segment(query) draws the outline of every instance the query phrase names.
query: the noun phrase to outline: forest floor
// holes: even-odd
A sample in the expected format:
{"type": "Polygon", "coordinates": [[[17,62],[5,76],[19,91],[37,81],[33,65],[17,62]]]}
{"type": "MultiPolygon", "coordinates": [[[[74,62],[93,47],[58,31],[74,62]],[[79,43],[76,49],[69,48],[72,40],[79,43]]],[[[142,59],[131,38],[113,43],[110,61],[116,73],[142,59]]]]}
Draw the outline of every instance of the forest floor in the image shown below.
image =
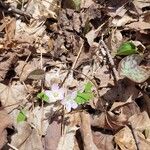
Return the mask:
{"type": "Polygon", "coordinates": [[[0,149],[5,150],[109,150],[150,150],[150,44],[150,0],[61,0],[0,0],[0,149]]]}

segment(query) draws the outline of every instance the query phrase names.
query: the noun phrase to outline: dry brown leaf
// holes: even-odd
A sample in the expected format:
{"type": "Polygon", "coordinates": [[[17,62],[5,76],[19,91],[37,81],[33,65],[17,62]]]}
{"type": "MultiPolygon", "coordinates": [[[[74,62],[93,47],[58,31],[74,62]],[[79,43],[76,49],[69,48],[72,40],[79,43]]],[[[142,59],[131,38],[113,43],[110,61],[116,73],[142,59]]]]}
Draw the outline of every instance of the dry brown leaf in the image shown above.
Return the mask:
{"type": "Polygon", "coordinates": [[[61,124],[55,121],[53,121],[49,126],[47,130],[47,132],[45,138],[45,150],[53,150],[57,148],[59,141],[61,137],[61,124]]]}
{"type": "Polygon", "coordinates": [[[5,54],[1,56],[0,57],[1,61],[0,62],[0,81],[3,81],[5,78],[7,73],[13,64],[15,64],[17,60],[17,58],[16,54],[10,53],[6,54],[5,54]]]}
{"type": "Polygon", "coordinates": [[[116,18],[113,19],[112,24],[117,27],[119,27],[123,26],[128,23],[135,21],[136,21],[138,20],[134,19],[130,16],[126,14],[122,17],[116,18]]]}
{"type": "Polygon", "coordinates": [[[150,119],[147,113],[148,112],[143,111],[145,112],[139,113],[138,113],[130,117],[128,121],[130,122],[133,128],[138,130],[142,131],[150,127],[150,119]]]}
{"type": "Polygon", "coordinates": [[[8,22],[8,25],[7,23],[5,28],[6,36],[6,43],[5,44],[6,46],[11,43],[15,36],[16,24],[16,20],[17,19],[13,18],[8,22]]]}
{"type": "Polygon", "coordinates": [[[18,132],[12,136],[12,139],[11,144],[20,150],[28,150],[26,149],[31,150],[35,149],[38,150],[44,150],[43,147],[41,140],[41,136],[39,135],[35,129],[31,129],[31,127],[28,123],[24,122],[23,123],[19,123],[17,126],[17,128],[18,132]]]}
{"type": "Polygon", "coordinates": [[[127,123],[129,118],[133,115],[139,113],[139,109],[137,105],[133,102],[129,103],[121,103],[120,101],[119,105],[116,101],[112,107],[111,111],[105,112],[107,113],[101,113],[100,115],[94,116],[93,117],[92,122],[92,126],[96,126],[100,128],[108,129],[112,130],[116,130],[122,127],[127,123]]]}
{"type": "Polygon", "coordinates": [[[115,141],[117,145],[122,149],[120,150],[136,150],[136,147],[134,138],[131,131],[129,127],[126,126],[126,127],[122,129],[116,134],[115,135],[115,141]]]}
{"type": "Polygon", "coordinates": [[[85,113],[86,112],[81,112],[81,127],[80,129],[84,145],[84,149],[89,150],[98,150],[97,146],[94,144],[93,139],[91,127],[91,122],[89,114],[85,113]]]}
{"type": "Polygon", "coordinates": [[[108,40],[108,45],[110,48],[112,55],[113,57],[117,52],[117,50],[123,41],[123,38],[120,30],[112,30],[110,38],[108,40]]]}
{"type": "Polygon", "coordinates": [[[135,143],[135,139],[136,137],[136,140],[138,144],[139,149],[146,150],[148,150],[150,146],[150,144],[147,140],[146,142],[144,135],[140,132],[136,130],[133,131],[135,135],[135,137],[134,139],[133,135],[130,128],[126,126],[126,127],[122,129],[116,134],[115,135],[115,141],[117,145],[120,145],[118,146],[122,149],[120,150],[136,150],[137,148],[136,144],[135,143]]]}
{"type": "Polygon", "coordinates": [[[74,126],[73,127],[67,126],[66,127],[66,132],[65,130],[66,133],[61,137],[59,142],[58,145],[57,150],[73,150],[75,142],[75,135],[76,131],[78,128],[74,126]]]}
{"type": "Polygon", "coordinates": [[[114,135],[104,134],[100,132],[93,132],[93,140],[98,149],[99,150],[110,150],[114,149],[113,136],[114,135]]]}
{"type": "Polygon", "coordinates": [[[0,84],[0,99],[3,107],[6,107],[6,110],[9,111],[13,110],[13,109],[18,107],[21,104],[25,103],[26,101],[27,92],[24,85],[23,85],[19,83],[10,85],[12,86],[7,86],[1,83],[0,84]]]}
{"type": "Polygon", "coordinates": [[[6,111],[2,109],[1,111],[0,109],[0,123],[1,121],[0,126],[0,148],[1,150],[5,143],[6,145],[7,142],[7,133],[6,128],[12,125],[11,119],[10,118],[6,111]]]}

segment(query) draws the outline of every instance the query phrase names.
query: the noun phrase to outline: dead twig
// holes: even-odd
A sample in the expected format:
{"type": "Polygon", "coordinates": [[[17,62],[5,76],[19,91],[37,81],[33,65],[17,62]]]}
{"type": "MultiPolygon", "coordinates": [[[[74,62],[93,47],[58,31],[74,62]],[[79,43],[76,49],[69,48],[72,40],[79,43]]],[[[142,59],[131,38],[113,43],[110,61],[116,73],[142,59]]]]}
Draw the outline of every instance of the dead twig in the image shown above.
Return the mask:
{"type": "Polygon", "coordinates": [[[110,51],[107,46],[103,40],[100,41],[100,42],[105,50],[108,57],[108,59],[111,65],[113,73],[115,78],[115,79],[116,84],[119,79],[118,73],[115,67],[115,65],[112,57],[110,53],[110,51]]]}
{"type": "Polygon", "coordinates": [[[140,150],[138,143],[138,141],[135,133],[131,123],[128,123],[128,126],[130,129],[134,139],[136,147],[137,147],[137,150],[140,150]]]}
{"type": "Polygon", "coordinates": [[[63,80],[60,86],[61,87],[62,87],[70,73],[72,72],[70,71],[74,69],[79,58],[81,54],[84,44],[83,42],[82,44],[79,51],[77,56],[71,68],[71,70],[70,68],[67,74],[63,80]]]}
{"type": "Polygon", "coordinates": [[[28,19],[32,18],[32,16],[21,10],[16,8],[4,3],[5,2],[0,1],[0,9],[5,12],[9,12],[21,15],[27,17],[28,19]]]}

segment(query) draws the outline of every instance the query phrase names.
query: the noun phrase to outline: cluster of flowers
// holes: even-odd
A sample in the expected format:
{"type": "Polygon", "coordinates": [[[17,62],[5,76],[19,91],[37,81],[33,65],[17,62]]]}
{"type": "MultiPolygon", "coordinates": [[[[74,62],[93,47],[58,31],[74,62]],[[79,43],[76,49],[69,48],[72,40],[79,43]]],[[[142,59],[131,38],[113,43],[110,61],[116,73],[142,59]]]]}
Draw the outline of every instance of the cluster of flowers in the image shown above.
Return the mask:
{"type": "Polygon", "coordinates": [[[75,100],[76,96],[77,96],[77,92],[76,91],[71,93],[72,94],[69,94],[65,95],[65,93],[64,89],[59,87],[58,84],[53,84],[51,88],[51,90],[46,90],[45,93],[48,97],[50,102],[55,102],[59,100],[60,100],[62,105],[64,105],[67,111],[70,112],[72,108],[75,109],[79,106],[78,105],[75,100]]]}

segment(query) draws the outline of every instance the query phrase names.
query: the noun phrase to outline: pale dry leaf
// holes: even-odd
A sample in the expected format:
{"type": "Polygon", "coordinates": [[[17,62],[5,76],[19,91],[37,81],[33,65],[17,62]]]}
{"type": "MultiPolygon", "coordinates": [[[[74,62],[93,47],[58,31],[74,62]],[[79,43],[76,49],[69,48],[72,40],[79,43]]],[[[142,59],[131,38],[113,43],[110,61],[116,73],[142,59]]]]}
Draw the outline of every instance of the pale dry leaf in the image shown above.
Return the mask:
{"type": "Polygon", "coordinates": [[[88,32],[85,37],[86,37],[87,40],[89,45],[92,46],[94,41],[94,40],[97,36],[98,35],[97,30],[92,30],[88,32]]]}
{"type": "MultiPolygon", "coordinates": [[[[16,148],[20,148],[24,142],[25,141],[28,139],[32,132],[31,126],[26,122],[24,122],[17,124],[16,122],[15,127],[17,131],[13,136],[12,134],[11,140],[11,144],[15,146],[16,148]]],[[[15,112],[18,113],[18,111],[15,112]]]]}
{"type": "Polygon", "coordinates": [[[136,130],[133,129],[134,135],[135,133],[135,137],[134,139],[132,132],[130,128],[126,126],[117,133],[115,135],[115,140],[116,144],[120,147],[121,150],[136,150],[137,148],[136,144],[135,143],[135,139],[136,137],[136,140],[138,144],[139,149],[146,150],[148,150],[150,146],[150,143],[147,141],[146,140],[144,136],[140,131],[136,130]]]}
{"type": "Polygon", "coordinates": [[[93,138],[91,126],[91,119],[89,114],[85,112],[81,112],[80,116],[81,118],[81,129],[80,127],[81,134],[83,141],[84,145],[84,149],[89,150],[98,150],[98,149],[93,140],[93,138]]]}
{"type": "Polygon", "coordinates": [[[49,123],[47,116],[51,111],[55,109],[56,112],[57,108],[52,105],[47,105],[49,106],[46,106],[43,108],[39,106],[35,107],[33,111],[31,112],[29,112],[27,120],[30,124],[32,124],[37,131],[38,134],[41,135],[46,135],[46,133],[49,123]]]}
{"type": "Polygon", "coordinates": [[[81,6],[79,7],[84,8],[88,8],[95,3],[94,2],[93,0],[81,0],[81,6]]]}
{"type": "Polygon", "coordinates": [[[136,150],[136,147],[135,143],[134,138],[130,129],[128,128],[130,127],[125,126],[127,127],[125,127],[115,134],[115,143],[119,146],[121,150],[136,150]]]}
{"type": "Polygon", "coordinates": [[[126,14],[122,17],[116,18],[115,17],[112,21],[112,24],[117,27],[120,27],[126,25],[126,24],[134,21],[138,21],[135,19],[134,19],[126,14]]]}
{"type": "Polygon", "coordinates": [[[16,25],[16,20],[17,19],[13,18],[9,21],[8,25],[7,23],[5,28],[6,36],[5,34],[6,38],[6,43],[5,43],[7,47],[7,44],[10,44],[14,38],[15,37],[16,25]]]}
{"type": "Polygon", "coordinates": [[[112,55],[113,57],[117,52],[117,50],[123,41],[123,38],[120,30],[112,30],[110,38],[107,40],[109,40],[108,43],[109,48],[110,47],[112,55]]]}
{"type": "Polygon", "coordinates": [[[125,26],[128,28],[138,30],[141,32],[143,31],[141,30],[146,30],[150,29],[150,23],[145,22],[142,20],[137,21],[139,22],[134,22],[127,25],[125,26]]]}
{"type": "Polygon", "coordinates": [[[21,104],[25,103],[26,101],[27,92],[24,85],[23,85],[19,83],[10,85],[12,86],[7,86],[1,83],[0,84],[0,96],[1,102],[4,107],[6,107],[6,110],[9,111],[13,110],[15,108],[21,104]],[[10,107],[7,107],[8,106],[10,107]]]}
{"type": "Polygon", "coordinates": [[[74,146],[75,142],[74,144],[76,130],[79,129],[77,127],[73,126],[74,127],[66,126],[66,133],[61,137],[59,142],[58,145],[57,150],[73,150],[74,146]]]}
{"type": "Polygon", "coordinates": [[[11,144],[20,150],[35,150],[33,149],[40,150],[44,150],[43,147],[41,140],[41,136],[39,135],[35,129],[31,129],[31,126],[26,122],[22,122],[24,123],[19,123],[17,126],[17,130],[18,132],[13,135],[12,138],[11,144]]]}
{"type": "Polygon", "coordinates": [[[143,13],[142,8],[147,7],[149,7],[150,5],[150,0],[133,0],[133,2],[132,2],[134,5],[138,13],[141,14],[143,13]]]}
{"type": "Polygon", "coordinates": [[[36,66],[32,63],[27,63],[23,61],[18,61],[18,65],[15,69],[16,72],[20,79],[20,81],[25,81],[30,73],[35,69],[36,69],[36,66]]]}
{"type": "Polygon", "coordinates": [[[148,115],[146,111],[145,111],[141,113],[138,113],[130,117],[128,121],[130,122],[133,128],[138,130],[142,131],[150,127],[150,120],[148,115]]]}
{"type": "Polygon", "coordinates": [[[96,145],[98,149],[99,150],[110,150],[114,149],[113,136],[114,135],[104,134],[100,132],[93,132],[93,140],[96,145]]]}
{"type": "Polygon", "coordinates": [[[56,121],[53,121],[49,126],[47,130],[47,132],[45,138],[45,150],[53,150],[57,148],[59,141],[61,137],[61,124],[56,121]]]}

